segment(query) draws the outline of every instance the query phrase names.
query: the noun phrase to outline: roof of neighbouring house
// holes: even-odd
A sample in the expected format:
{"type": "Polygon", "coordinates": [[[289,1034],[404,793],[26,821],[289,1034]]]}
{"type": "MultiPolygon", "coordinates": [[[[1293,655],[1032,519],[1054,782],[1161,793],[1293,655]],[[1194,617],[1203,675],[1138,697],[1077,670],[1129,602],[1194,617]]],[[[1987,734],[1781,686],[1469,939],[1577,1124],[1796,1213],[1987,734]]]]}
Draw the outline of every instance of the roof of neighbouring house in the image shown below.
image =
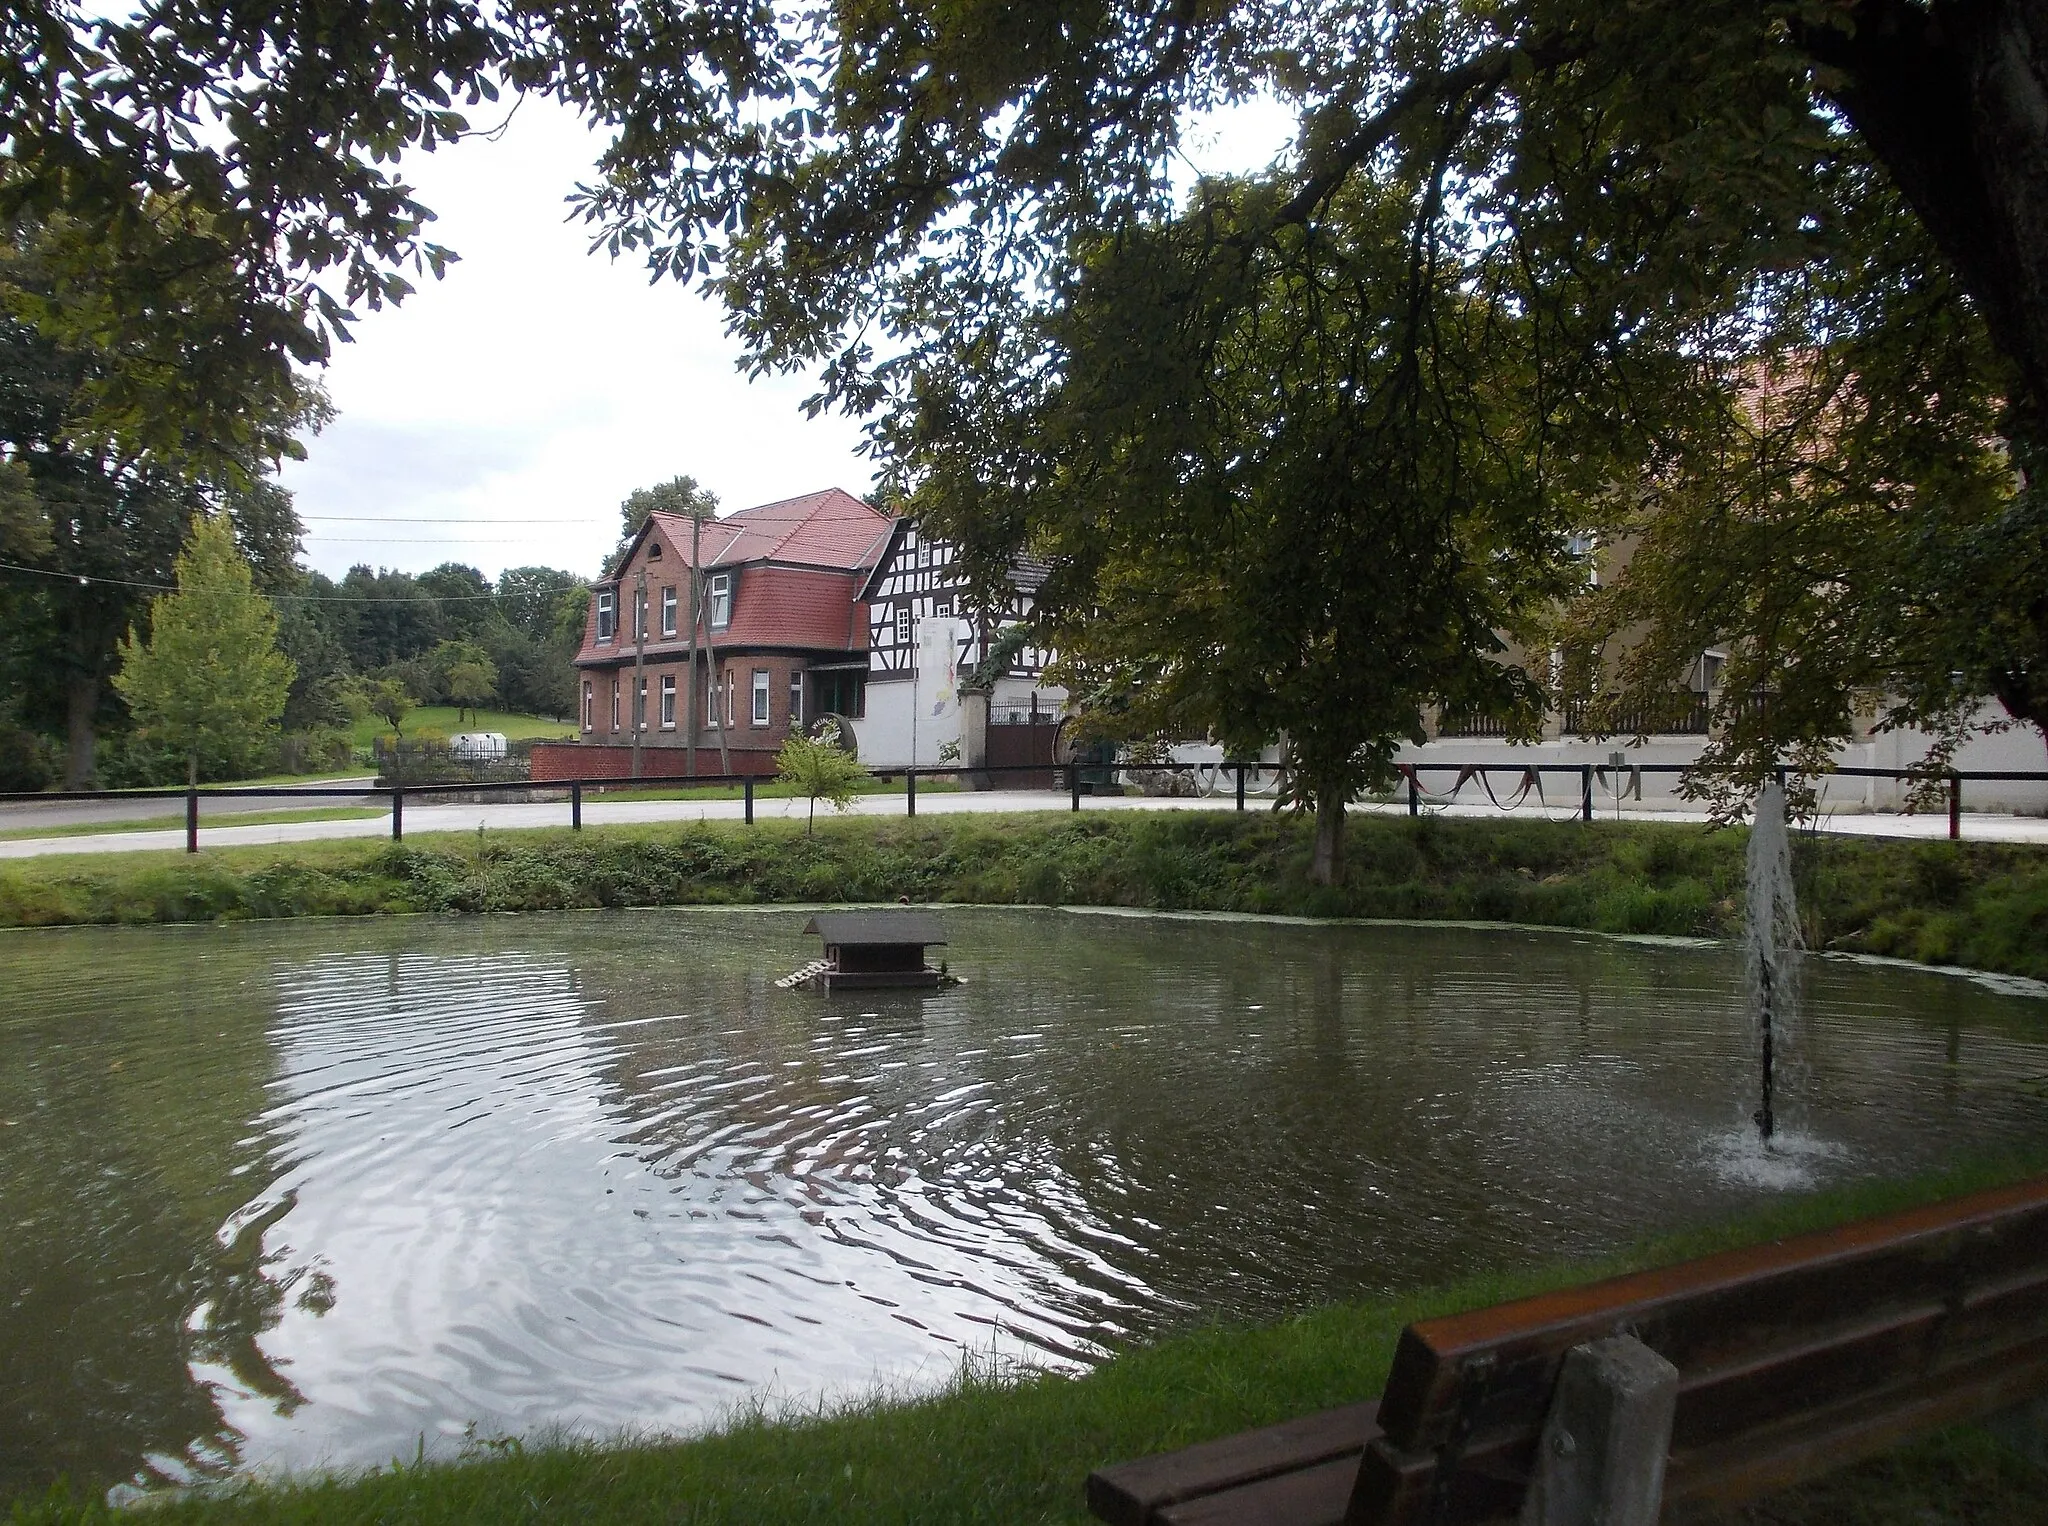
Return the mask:
{"type": "Polygon", "coordinates": [[[941,920],[931,913],[876,910],[822,913],[813,916],[802,931],[820,935],[827,946],[926,946],[947,943],[941,920]]]}

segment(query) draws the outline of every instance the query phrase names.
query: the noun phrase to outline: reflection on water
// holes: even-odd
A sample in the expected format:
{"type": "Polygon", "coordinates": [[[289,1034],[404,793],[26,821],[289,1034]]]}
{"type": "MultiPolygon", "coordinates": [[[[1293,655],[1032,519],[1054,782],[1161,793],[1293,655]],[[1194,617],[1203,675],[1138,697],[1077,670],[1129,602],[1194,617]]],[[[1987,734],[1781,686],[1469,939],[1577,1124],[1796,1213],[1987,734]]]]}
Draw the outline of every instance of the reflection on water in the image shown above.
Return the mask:
{"type": "Polygon", "coordinates": [[[368,1464],[504,1433],[689,1428],[759,1393],[798,1398],[946,1375],[969,1350],[1080,1364],[1116,1342],[1201,1318],[1255,1318],[1501,1265],[1598,1251],[1795,1186],[1906,1170],[2041,1133],[2048,1032],[2039,995],[1920,972],[1823,962],[1811,969],[1802,1101],[1786,1120],[1796,1151],[1759,1159],[1743,1126],[1751,1070],[1731,951],[1516,932],[981,911],[947,912],[957,990],[824,998],[771,985],[808,953],[800,913],[779,910],[56,932],[0,938],[0,976],[14,995],[0,1033],[0,1497],[50,1479],[175,1481],[237,1470],[368,1464]]]}

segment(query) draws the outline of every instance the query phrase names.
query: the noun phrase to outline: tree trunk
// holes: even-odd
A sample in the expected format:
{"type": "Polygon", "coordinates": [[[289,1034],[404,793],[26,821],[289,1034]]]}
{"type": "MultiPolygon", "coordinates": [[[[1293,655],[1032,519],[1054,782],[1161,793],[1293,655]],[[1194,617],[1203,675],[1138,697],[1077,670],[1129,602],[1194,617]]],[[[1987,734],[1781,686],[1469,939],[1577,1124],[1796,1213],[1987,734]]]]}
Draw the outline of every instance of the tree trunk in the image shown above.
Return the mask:
{"type": "Polygon", "coordinates": [[[1933,0],[1860,0],[1824,25],[1801,26],[1798,36],[1812,57],[1835,70],[1827,90],[1890,174],[1983,311],[1993,340],[2020,369],[2024,396],[2013,399],[2026,432],[2039,435],[2048,406],[2048,11],[2035,0],[1933,0]]]}
{"type": "Polygon", "coordinates": [[[1343,869],[1343,840],[1346,801],[1343,792],[1326,790],[1317,793],[1315,808],[1315,836],[1310,872],[1311,880],[1317,885],[1332,886],[1340,881],[1343,869]]]}
{"type": "Polygon", "coordinates": [[[65,790],[86,790],[93,787],[96,771],[96,715],[100,698],[98,678],[90,672],[74,671],[67,684],[67,751],[64,785],[65,790]]]}
{"type": "Polygon", "coordinates": [[[195,746],[188,750],[188,788],[196,788],[198,784],[198,750],[195,746]]]}

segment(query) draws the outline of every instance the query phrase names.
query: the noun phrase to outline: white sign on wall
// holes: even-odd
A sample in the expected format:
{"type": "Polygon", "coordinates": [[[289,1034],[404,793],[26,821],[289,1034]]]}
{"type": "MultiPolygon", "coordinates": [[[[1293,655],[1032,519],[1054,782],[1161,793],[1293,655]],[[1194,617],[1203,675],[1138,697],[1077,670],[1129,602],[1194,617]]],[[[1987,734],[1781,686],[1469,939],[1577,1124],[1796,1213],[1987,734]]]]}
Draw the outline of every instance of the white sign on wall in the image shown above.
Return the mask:
{"type": "Polygon", "coordinates": [[[952,617],[928,617],[918,622],[916,640],[913,752],[915,763],[937,761],[940,748],[959,739],[959,652],[965,633],[965,621],[952,617]]]}

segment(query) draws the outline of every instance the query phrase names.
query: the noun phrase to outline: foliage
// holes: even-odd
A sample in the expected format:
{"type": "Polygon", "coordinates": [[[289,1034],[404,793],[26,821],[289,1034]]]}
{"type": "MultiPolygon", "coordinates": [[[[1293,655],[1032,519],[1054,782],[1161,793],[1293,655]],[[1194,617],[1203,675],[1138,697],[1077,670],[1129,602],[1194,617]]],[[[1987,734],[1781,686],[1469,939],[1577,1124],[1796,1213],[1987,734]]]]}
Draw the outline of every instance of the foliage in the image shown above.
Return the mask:
{"type": "Polygon", "coordinates": [[[200,751],[209,748],[250,749],[278,726],[293,675],[292,663],[277,650],[277,615],[270,603],[255,591],[252,570],[238,550],[233,530],[221,519],[205,515],[194,519],[189,539],[176,562],[177,591],[152,601],[147,643],[132,630],[122,644],[122,668],[113,681],[146,734],[186,753],[189,782],[197,783],[200,751]]]}
{"type": "Polygon", "coordinates": [[[396,679],[380,678],[371,681],[363,690],[365,704],[370,713],[384,720],[396,735],[402,736],[402,725],[413,707],[413,698],[396,679]]]}
{"type": "MultiPolygon", "coordinates": [[[[0,868],[0,926],[402,912],[471,912],[819,900],[1111,905],[1146,908],[1436,920],[1490,920],[1621,933],[1729,937],[1739,932],[1745,834],[1739,829],[1657,824],[1510,822],[1358,817],[1340,883],[1321,887],[1308,876],[1313,834],[1284,814],[1106,812],[994,818],[842,819],[816,835],[779,822],[497,833],[484,856],[423,837],[395,847],[370,840],[207,851],[199,861],[154,854],[23,860],[0,868]]],[[[2048,852],[2035,847],[1823,837],[1800,840],[1795,860],[1809,945],[2048,978],[2048,852]]]]}
{"type": "MultiPolygon", "coordinates": [[[[267,459],[237,444],[240,432],[189,449],[110,452],[80,434],[77,420],[111,370],[128,362],[93,335],[56,343],[0,302],[0,531],[13,541],[15,569],[0,569],[0,666],[7,668],[20,722],[38,731],[66,736],[65,784],[76,789],[92,782],[98,731],[126,720],[106,689],[123,632],[141,620],[151,591],[166,586],[193,515],[210,509],[227,515],[265,590],[278,591],[297,575],[292,567],[299,527],[289,496],[263,477],[267,459]],[[191,465],[200,456],[211,464],[204,474],[191,465]]],[[[0,239],[0,291],[47,292],[51,282],[46,231],[31,225],[0,239]]],[[[325,417],[325,401],[311,388],[298,386],[265,416],[245,421],[270,444],[325,417]]]]}
{"type": "Polygon", "coordinates": [[[1522,318],[1526,298],[1514,263],[1467,259],[1478,229],[1440,222],[1430,187],[1393,175],[1347,193],[1319,236],[1265,249],[1251,241],[1283,189],[1267,179],[1202,186],[1185,214],[1155,230],[1129,230],[1097,251],[1043,341],[1059,362],[1028,408],[972,358],[961,358],[952,397],[989,401],[971,423],[949,413],[916,442],[926,499],[941,506],[991,504],[983,458],[993,440],[1004,494],[1054,575],[1038,596],[1039,623],[1060,656],[1054,672],[1089,708],[1094,729],[1125,736],[1210,734],[1242,753],[1286,737],[1297,800],[1318,810],[1318,877],[1336,876],[1344,800],[1391,781],[1397,747],[1422,737],[1427,706],[1492,714],[1532,737],[1543,709],[1540,687],[1503,656],[1497,630],[1521,628],[1573,586],[1566,532],[1599,482],[1585,470],[1603,433],[1595,390],[1550,401],[1545,429],[1579,439],[1582,452],[1546,451],[1544,429],[1534,429],[1545,327],[1522,318]]]}
{"type": "Polygon", "coordinates": [[[829,800],[837,811],[847,811],[867,773],[860,763],[841,748],[836,724],[827,721],[816,738],[807,737],[799,730],[792,730],[776,756],[777,775],[799,795],[808,799],[807,836],[815,826],[815,805],[820,798],[829,800]]]}

